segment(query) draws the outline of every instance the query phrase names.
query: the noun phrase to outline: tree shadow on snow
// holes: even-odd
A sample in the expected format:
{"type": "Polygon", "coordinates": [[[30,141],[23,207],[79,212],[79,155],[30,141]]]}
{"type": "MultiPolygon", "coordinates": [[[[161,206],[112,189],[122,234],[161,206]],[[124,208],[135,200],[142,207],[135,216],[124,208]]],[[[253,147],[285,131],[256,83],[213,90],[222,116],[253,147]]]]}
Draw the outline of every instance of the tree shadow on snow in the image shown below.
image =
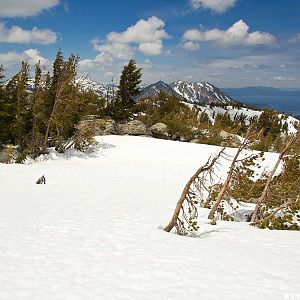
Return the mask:
{"type": "Polygon", "coordinates": [[[204,238],[209,236],[214,233],[227,232],[230,230],[226,228],[219,228],[217,229],[207,230],[203,232],[195,234],[196,233],[192,233],[189,235],[187,236],[194,238],[204,238]]]}
{"type": "Polygon", "coordinates": [[[98,142],[97,144],[90,147],[86,150],[84,151],[80,151],[75,149],[71,149],[67,150],[63,153],[58,153],[58,152],[54,150],[54,148],[49,149],[49,153],[47,154],[42,155],[35,160],[34,161],[28,160],[28,162],[26,163],[38,162],[61,159],[66,160],[70,160],[75,158],[84,159],[96,158],[103,154],[104,150],[112,148],[114,148],[117,146],[108,143],[98,142]]]}

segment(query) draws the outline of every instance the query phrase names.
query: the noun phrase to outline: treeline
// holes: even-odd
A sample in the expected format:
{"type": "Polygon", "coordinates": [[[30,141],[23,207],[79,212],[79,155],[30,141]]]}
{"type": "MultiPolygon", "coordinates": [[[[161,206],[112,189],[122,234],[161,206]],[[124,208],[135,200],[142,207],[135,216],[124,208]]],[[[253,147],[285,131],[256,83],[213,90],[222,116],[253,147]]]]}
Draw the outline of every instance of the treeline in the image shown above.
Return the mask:
{"type": "Polygon", "coordinates": [[[36,157],[40,154],[46,152],[47,147],[55,145],[57,149],[61,148],[64,140],[74,133],[74,125],[85,112],[86,107],[85,98],[82,98],[75,83],[76,72],[78,63],[78,57],[71,55],[68,59],[64,60],[62,52],[59,51],[53,64],[53,70],[52,75],[47,71],[42,69],[40,63],[35,65],[35,73],[32,92],[28,90],[29,72],[29,64],[23,60],[21,70],[5,85],[3,81],[3,68],[1,68],[0,103],[1,124],[0,141],[3,144],[9,144],[18,145],[19,149],[23,157],[30,153],[36,157]]]}
{"type": "Polygon", "coordinates": [[[17,145],[20,155],[16,162],[21,162],[29,154],[34,157],[47,152],[47,148],[54,146],[57,151],[63,152],[71,137],[76,136],[76,126],[84,115],[95,114],[112,117],[117,120],[127,118],[132,114],[133,98],[138,92],[138,85],[140,84],[141,70],[137,68],[133,59],[124,67],[116,97],[109,103],[91,91],[83,92],[80,87],[80,80],[76,82],[77,69],[79,57],[74,55],[64,59],[62,51],[58,51],[53,64],[52,73],[42,68],[39,62],[34,67],[33,90],[28,90],[29,74],[29,65],[27,61],[22,62],[20,71],[5,83],[4,68],[0,65],[0,145],[17,145]]]}
{"type": "Polygon", "coordinates": [[[82,149],[84,145],[88,145],[92,134],[91,128],[83,128],[79,123],[85,115],[97,115],[101,118],[110,118],[117,122],[124,122],[134,119],[139,119],[149,127],[161,121],[168,126],[170,136],[187,141],[194,139],[201,143],[221,145],[223,140],[220,136],[221,129],[239,135],[244,134],[251,123],[257,130],[261,130],[261,134],[254,148],[262,151],[273,150],[280,151],[284,138],[283,133],[288,133],[288,125],[284,117],[279,118],[277,112],[265,110],[259,117],[248,118],[246,114],[236,114],[232,120],[228,113],[214,115],[212,121],[206,112],[201,112],[198,107],[190,108],[174,96],[161,93],[157,98],[135,101],[135,97],[139,94],[139,86],[141,82],[142,70],[137,67],[134,60],[130,60],[123,68],[117,89],[109,100],[100,97],[92,91],[84,91],[81,87],[81,80],[76,80],[79,57],[74,55],[65,59],[62,51],[58,51],[52,67],[51,73],[38,63],[34,67],[34,78],[30,79],[28,62],[23,61],[19,72],[6,82],[4,76],[4,68],[0,65],[0,146],[11,144],[17,146],[19,155],[17,162],[22,162],[28,154],[34,158],[47,151],[48,147],[54,147],[58,151],[63,152],[71,145],[82,149]],[[28,89],[29,79],[32,84],[32,89],[28,89]]]}

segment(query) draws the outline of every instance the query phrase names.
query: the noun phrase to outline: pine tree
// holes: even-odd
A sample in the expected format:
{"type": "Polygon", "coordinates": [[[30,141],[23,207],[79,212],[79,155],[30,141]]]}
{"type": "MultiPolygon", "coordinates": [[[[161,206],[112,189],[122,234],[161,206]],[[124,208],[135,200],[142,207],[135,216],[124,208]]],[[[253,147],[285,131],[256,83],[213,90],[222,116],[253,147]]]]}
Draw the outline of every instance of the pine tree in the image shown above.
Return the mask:
{"type": "Polygon", "coordinates": [[[48,76],[46,79],[46,89],[47,91],[45,99],[45,114],[47,119],[49,119],[51,114],[52,110],[55,100],[57,88],[58,83],[63,69],[64,59],[63,54],[61,50],[58,50],[56,57],[53,63],[53,75],[48,74],[48,76]]]}
{"type": "Polygon", "coordinates": [[[116,121],[127,120],[135,111],[136,106],[135,105],[134,98],[139,92],[139,85],[141,82],[141,69],[137,68],[135,60],[131,59],[128,64],[124,66],[120,79],[116,99],[108,104],[105,110],[107,115],[116,121]]]}
{"type": "Polygon", "coordinates": [[[139,91],[139,87],[138,87],[141,82],[141,78],[142,74],[141,72],[141,68],[137,68],[135,60],[131,59],[128,64],[124,66],[120,79],[119,85],[118,88],[118,95],[120,98],[123,104],[130,106],[134,105],[133,104],[133,97],[137,95],[138,95],[139,91]]]}
{"type": "Polygon", "coordinates": [[[15,107],[15,114],[12,126],[12,134],[15,143],[19,145],[21,151],[27,148],[28,142],[28,134],[31,130],[32,125],[31,121],[30,98],[27,88],[28,81],[29,75],[29,63],[22,61],[21,69],[19,73],[14,77],[12,83],[13,95],[12,100],[15,107]]]}
{"type": "Polygon", "coordinates": [[[74,124],[76,123],[77,119],[79,101],[78,92],[78,87],[75,86],[75,78],[77,70],[78,60],[79,60],[78,56],[71,55],[68,60],[63,62],[62,66],[58,68],[57,66],[60,65],[60,57],[58,54],[58,63],[53,65],[61,71],[54,71],[52,76],[56,76],[59,72],[59,78],[53,77],[52,79],[52,83],[48,92],[50,96],[54,97],[52,100],[53,104],[50,110],[50,115],[48,116],[46,130],[44,137],[44,148],[48,147],[48,139],[50,135],[53,139],[57,149],[63,151],[63,147],[62,145],[63,141],[71,135],[74,130],[74,124]],[[54,86],[56,90],[52,90],[54,86]],[[52,85],[54,80],[55,85],[52,85]]]}
{"type": "Polygon", "coordinates": [[[4,82],[5,77],[3,73],[4,73],[4,69],[2,65],[0,65],[0,129],[1,127],[0,134],[0,144],[8,142],[9,138],[9,134],[10,118],[11,117],[9,111],[7,104],[6,93],[4,82]]]}
{"type": "Polygon", "coordinates": [[[43,135],[45,131],[45,112],[46,108],[44,98],[45,100],[45,93],[43,80],[42,75],[42,70],[39,61],[35,66],[35,72],[34,85],[32,98],[32,105],[31,109],[32,113],[32,151],[35,157],[39,155],[42,151],[42,143],[43,135]]]}

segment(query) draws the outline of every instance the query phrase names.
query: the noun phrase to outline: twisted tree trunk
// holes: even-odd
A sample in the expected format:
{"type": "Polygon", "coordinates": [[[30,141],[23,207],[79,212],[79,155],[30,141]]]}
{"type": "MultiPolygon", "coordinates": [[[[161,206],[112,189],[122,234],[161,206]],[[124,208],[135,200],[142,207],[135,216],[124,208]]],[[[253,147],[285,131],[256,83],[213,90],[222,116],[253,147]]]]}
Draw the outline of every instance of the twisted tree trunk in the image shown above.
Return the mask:
{"type": "Polygon", "coordinates": [[[186,199],[187,199],[190,192],[190,189],[192,185],[202,172],[209,171],[220,157],[224,151],[226,149],[224,148],[212,159],[209,158],[205,165],[201,166],[189,180],[185,186],[179,199],[177,203],[172,217],[169,223],[164,229],[164,231],[169,232],[175,227],[177,226],[177,222],[181,222],[179,219],[179,215],[182,208],[183,210],[183,204],[186,199]]]}

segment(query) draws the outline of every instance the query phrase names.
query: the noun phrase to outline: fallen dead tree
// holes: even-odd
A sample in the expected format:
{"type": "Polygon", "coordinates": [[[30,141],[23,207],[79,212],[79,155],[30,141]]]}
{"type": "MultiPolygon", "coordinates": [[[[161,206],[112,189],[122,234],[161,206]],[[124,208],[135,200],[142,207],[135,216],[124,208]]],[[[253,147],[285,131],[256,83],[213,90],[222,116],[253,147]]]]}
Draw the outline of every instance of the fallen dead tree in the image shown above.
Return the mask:
{"type": "Polygon", "coordinates": [[[185,186],[179,199],[177,203],[172,217],[168,225],[163,229],[167,232],[170,232],[175,226],[176,230],[176,233],[180,235],[186,235],[190,232],[197,231],[198,227],[199,228],[197,224],[198,210],[196,206],[199,202],[205,202],[210,195],[211,187],[213,183],[213,177],[217,168],[218,168],[220,158],[225,156],[225,147],[219,153],[212,158],[210,157],[206,163],[198,169],[195,173],[189,180],[185,186]],[[196,196],[196,191],[199,193],[196,196]]]}

